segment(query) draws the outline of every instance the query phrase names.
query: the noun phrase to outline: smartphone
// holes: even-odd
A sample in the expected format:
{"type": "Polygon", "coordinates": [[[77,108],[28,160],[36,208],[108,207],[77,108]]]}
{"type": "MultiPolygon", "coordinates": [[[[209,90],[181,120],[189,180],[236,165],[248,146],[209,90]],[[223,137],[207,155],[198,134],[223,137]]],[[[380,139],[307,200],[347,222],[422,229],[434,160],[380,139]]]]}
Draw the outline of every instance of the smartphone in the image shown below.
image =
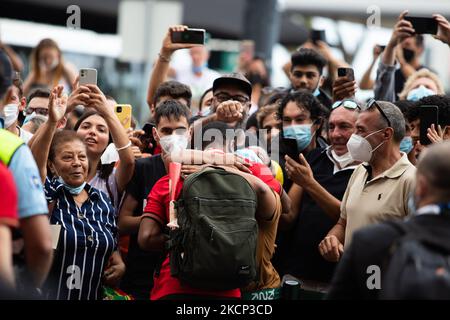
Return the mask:
{"type": "Polygon", "coordinates": [[[92,84],[97,85],[97,71],[96,69],[88,68],[84,68],[80,70],[79,77],[79,84],[81,85],[92,84]]]}
{"type": "Polygon", "coordinates": [[[325,30],[314,30],[314,29],[310,31],[310,35],[311,41],[315,44],[318,42],[316,41],[321,41],[326,42],[326,39],[325,30]]]}
{"type": "Polygon", "coordinates": [[[131,126],[132,110],[132,106],[128,104],[117,104],[114,109],[115,113],[117,116],[119,120],[125,129],[129,129],[131,126]]]}
{"type": "Polygon", "coordinates": [[[436,20],[432,18],[426,17],[421,17],[406,16],[404,19],[411,22],[412,25],[415,30],[416,34],[436,34],[438,30],[438,24],[436,20]]]}
{"type": "Polygon", "coordinates": [[[196,44],[200,44],[204,45],[205,43],[205,29],[196,29],[190,28],[180,32],[179,31],[173,32],[171,34],[171,39],[172,43],[183,43],[196,44]]]}
{"type": "Polygon", "coordinates": [[[385,50],[386,46],[387,45],[376,45],[381,49],[381,53],[382,52],[385,50]]]}
{"type": "Polygon", "coordinates": [[[153,136],[153,134],[152,130],[154,126],[155,125],[151,123],[147,123],[143,126],[142,131],[143,129],[144,133],[140,138],[141,142],[143,143],[144,147],[142,151],[144,153],[148,153],[153,154],[154,150],[157,145],[157,143],[153,136]]]}
{"type": "Polygon", "coordinates": [[[423,145],[428,145],[432,142],[428,139],[427,134],[427,129],[431,127],[432,124],[438,125],[439,115],[439,110],[437,106],[429,105],[423,105],[419,107],[420,130],[420,143],[423,145]]]}
{"type": "Polygon", "coordinates": [[[354,81],[354,70],[351,68],[338,68],[338,77],[343,77],[347,76],[349,80],[350,81],[354,81]]]}

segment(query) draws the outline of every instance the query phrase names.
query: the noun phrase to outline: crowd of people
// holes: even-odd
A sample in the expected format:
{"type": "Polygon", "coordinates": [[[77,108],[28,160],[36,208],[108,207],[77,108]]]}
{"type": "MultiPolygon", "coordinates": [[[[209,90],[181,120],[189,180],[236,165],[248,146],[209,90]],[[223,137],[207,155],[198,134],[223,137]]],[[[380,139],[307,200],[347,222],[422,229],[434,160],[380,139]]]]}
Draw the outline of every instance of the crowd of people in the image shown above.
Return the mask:
{"type": "MultiPolygon", "coordinates": [[[[104,94],[96,84],[80,84],[75,67],[66,62],[55,40],[43,39],[32,52],[30,72],[22,83],[20,74],[23,64],[11,48],[2,45],[0,60],[0,298],[9,299],[95,300],[110,299],[166,300],[183,299],[281,299],[286,282],[298,281],[304,293],[332,299],[367,298],[450,298],[449,263],[439,252],[450,253],[450,141],[450,101],[437,74],[420,63],[426,44],[422,35],[416,33],[405,12],[401,13],[384,50],[376,45],[372,62],[358,85],[350,75],[338,75],[337,70],[351,65],[334,57],[327,43],[307,41],[294,52],[283,68],[291,83],[289,88],[271,88],[264,60],[244,50],[234,73],[221,74],[207,67],[209,54],[206,46],[172,42],[171,33],[188,29],[181,25],[168,28],[151,74],[146,99],[151,116],[147,124],[126,129],[115,114],[116,99],[104,94]],[[175,71],[170,64],[174,52],[183,49],[190,50],[192,69],[175,71]],[[440,117],[428,128],[421,128],[423,106],[435,106],[440,117]],[[368,266],[379,266],[385,282],[375,288],[368,285],[368,266]],[[374,97],[365,102],[354,99],[359,88],[373,89],[374,97]],[[396,249],[419,257],[414,266],[395,253],[396,249]],[[418,260],[425,261],[426,268],[417,267],[418,260]],[[376,80],[369,77],[376,65],[376,80]],[[429,245],[442,249],[433,252],[429,245]]],[[[435,14],[438,30],[434,38],[450,45],[450,24],[443,16],[435,14]]]]}

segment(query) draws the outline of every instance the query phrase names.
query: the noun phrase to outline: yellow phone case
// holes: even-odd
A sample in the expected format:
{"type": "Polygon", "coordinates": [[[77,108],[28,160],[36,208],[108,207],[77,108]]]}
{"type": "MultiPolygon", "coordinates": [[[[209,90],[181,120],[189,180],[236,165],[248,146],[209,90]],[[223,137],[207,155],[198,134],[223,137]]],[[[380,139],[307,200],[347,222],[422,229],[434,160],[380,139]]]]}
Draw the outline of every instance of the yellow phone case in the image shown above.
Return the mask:
{"type": "Polygon", "coordinates": [[[125,129],[129,129],[131,126],[132,110],[132,106],[128,104],[117,104],[114,109],[116,115],[121,123],[125,129]]]}

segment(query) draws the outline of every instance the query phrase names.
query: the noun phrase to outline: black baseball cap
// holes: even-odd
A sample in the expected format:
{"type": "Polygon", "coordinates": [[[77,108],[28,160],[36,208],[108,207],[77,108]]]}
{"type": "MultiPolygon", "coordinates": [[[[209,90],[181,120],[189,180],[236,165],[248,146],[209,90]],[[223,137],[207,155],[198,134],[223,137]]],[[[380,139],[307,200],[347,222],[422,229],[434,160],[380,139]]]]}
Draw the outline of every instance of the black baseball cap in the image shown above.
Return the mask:
{"type": "Polygon", "coordinates": [[[215,92],[221,85],[226,84],[233,84],[241,88],[249,97],[250,99],[252,91],[252,86],[250,82],[245,76],[240,73],[232,72],[234,73],[225,74],[213,81],[213,92],[215,92]]]}

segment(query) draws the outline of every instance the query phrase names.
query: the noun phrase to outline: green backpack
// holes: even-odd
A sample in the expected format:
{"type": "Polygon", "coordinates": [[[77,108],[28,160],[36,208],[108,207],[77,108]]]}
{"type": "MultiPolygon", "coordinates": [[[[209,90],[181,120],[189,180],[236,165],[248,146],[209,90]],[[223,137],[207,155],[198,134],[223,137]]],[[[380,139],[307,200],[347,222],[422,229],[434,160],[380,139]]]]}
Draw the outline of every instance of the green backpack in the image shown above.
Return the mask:
{"type": "Polygon", "coordinates": [[[258,229],[255,217],[257,202],[256,193],[248,182],[242,177],[219,168],[208,167],[196,173],[192,174],[185,180],[181,196],[176,205],[178,214],[178,220],[179,228],[171,231],[168,246],[170,258],[171,275],[178,278],[182,282],[194,288],[210,290],[229,290],[246,286],[256,278],[256,252],[258,229]]]}

